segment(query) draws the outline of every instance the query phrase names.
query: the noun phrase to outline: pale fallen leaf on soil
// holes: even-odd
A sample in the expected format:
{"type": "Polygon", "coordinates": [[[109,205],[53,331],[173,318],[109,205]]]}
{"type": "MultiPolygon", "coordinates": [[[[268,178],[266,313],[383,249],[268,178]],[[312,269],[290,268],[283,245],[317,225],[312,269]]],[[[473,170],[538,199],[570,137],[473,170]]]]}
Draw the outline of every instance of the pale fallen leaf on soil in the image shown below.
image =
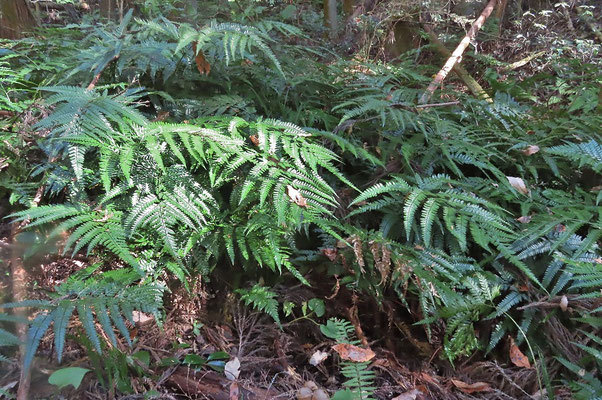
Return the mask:
{"type": "Polygon", "coordinates": [[[539,146],[535,145],[530,145],[523,150],[521,152],[527,156],[529,156],[536,153],[540,150],[539,146]]]}
{"type": "Polygon", "coordinates": [[[297,392],[296,396],[297,400],[311,400],[313,393],[312,389],[309,388],[305,386],[302,386],[297,392]]]}
{"type": "Polygon", "coordinates": [[[313,353],[311,357],[309,362],[312,366],[316,366],[318,365],[328,357],[328,353],[317,350],[317,351],[313,353]]]}
{"type": "Polygon", "coordinates": [[[332,347],[339,355],[342,359],[354,362],[366,362],[372,359],[376,355],[370,348],[366,349],[356,346],[349,344],[342,343],[336,345],[332,347]]]}
{"type": "Polygon", "coordinates": [[[513,187],[518,191],[521,193],[526,195],[529,194],[529,189],[527,188],[525,183],[522,178],[518,177],[513,177],[507,176],[507,178],[512,187],[513,187]]]}
{"type": "Polygon", "coordinates": [[[519,367],[527,368],[531,368],[531,366],[528,358],[523,354],[515,343],[513,338],[510,338],[510,348],[509,353],[511,362],[515,365],[519,367]]]}
{"type": "Polygon", "coordinates": [[[305,198],[301,195],[300,191],[294,188],[290,185],[287,185],[287,194],[291,200],[301,207],[307,207],[307,202],[305,198]]]}
{"type": "Polygon", "coordinates": [[[419,389],[413,389],[411,390],[403,393],[394,398],[390,399],[393,400],[418,400],[422,393],[419,389]]]}
{"type": "Polygon", "coordinates": [[[224,371],[225,375],[229,380],[233,380],[237,379],[240,373],[240,365],[241,365],[239,360],[236,356],[235,358],[229,361],[225,364],[224,371]]]}
{"type": "Polygon", "coordinates": [[[312,400],[329,400],[330,398],[323,389],[318,389],[314,391],[312,396],[312,400]]]}
{"type": "Polygon", "coordinates": [[[516,220],[521,223],[525,224],[529,223],[532,219],[532,217],[530,216],[522,216],[516,219],[516,220]]]}
{"type": "Polygon", "coordinates": [[[133,321],[138,325],[145,325],[150,322],[154,320],[154,316],[138,311],[133,311],[132,313],[133,321]]]}
{"type": "Polygon", "coordinates": [[[561,298],[559,305],[562,311],[565,312],[567,311],[568,305],[568,299],[566,295],[563,295],[561,298]]]}
{"type": "Polygon", "coordinates": [[[455,387],[456,387],[466,394],[470,394],[478,392],[483,392],[492,390],[489,384],[485,382],[477,382],[470,384],[464,382],[459,380],[451,379],[451,381],[455,387]]]}

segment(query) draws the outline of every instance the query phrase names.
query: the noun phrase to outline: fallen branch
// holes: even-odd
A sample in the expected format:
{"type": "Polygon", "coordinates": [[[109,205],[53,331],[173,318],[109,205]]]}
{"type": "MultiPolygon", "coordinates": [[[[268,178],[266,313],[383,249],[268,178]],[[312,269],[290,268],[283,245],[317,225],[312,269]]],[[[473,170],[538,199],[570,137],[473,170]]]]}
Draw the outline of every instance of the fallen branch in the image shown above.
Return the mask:
{"type": "MultiPolygon", "coordinates": [[[[470,74],[466,69],[459,64],[455,64],[452,69],[460,79],[477,98],[486,100],[488,102],[494,102],[482,87],[470,74]]],[[[452,57],[452,54],[439,39],[429,26],[425,25],[423,26],[428,35],[431,42],[437,51],[448,58],[452,57]]]]}
{"type": "Polygon", "coordinates": [[[497,0],[490,0],[480,15],[471,27],[466,35],[459,44],[445,64],[430,84],[425,92],[420,99],[420,104],[427,104],[436,89],[443,81],[452,69],[460,60],[463,53],[492,12],[495,6],[497,0]]]}
{"type": "Polygon", "coordinates": [[[505,67],[504,68],[505,71],[510,71],[521,67],[527,64],[531,61],[541,56],[542,55],[546,54],[547,51],[543,50],[545,51],[540,51],[530,55],[509,65],[505,67]]]}

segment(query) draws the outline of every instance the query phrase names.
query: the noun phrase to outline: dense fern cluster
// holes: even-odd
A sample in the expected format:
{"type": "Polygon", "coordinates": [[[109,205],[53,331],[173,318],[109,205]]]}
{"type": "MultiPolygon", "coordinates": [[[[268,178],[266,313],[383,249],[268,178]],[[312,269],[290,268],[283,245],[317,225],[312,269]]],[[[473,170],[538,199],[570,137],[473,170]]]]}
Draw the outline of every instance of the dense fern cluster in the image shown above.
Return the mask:
{"type": "MultiPolygon", "coordinates": [[[[601,308],[599,299],[602,225],[602,144],[599,131],[602,119],[595,103],[595,88],[585,84],[580,90],[560,90],[553,110],[542,109],[539,99],[527,96],[527,83],[492,82],[491,104],[453,92],[455,100],[440,107],[416,107],[416,100],[428,79],[409,57],[395,65],[333,59],[328,64],[309,56],[318,50],[294,43],[293,38],[310,40],[296,27],[272,20],[203,21],[199,27],[166,19],[136,20],[129,12],[119,25],[81,25],[82,29],[56,28],[47,32],[52,44],[79,42],[84,51],[62,52],[56,62],[53,47],[20,49],[0,66],[0,107],[21,113],[29,103],[15,103],[5,87],[25,85],[25,75],[38,82],[49,114],[35,124],[42,160],[38,160],[27,183],[0,180],[12,193],[11,201],[29,205],[40,184],[45,190],[42,205],[15,212],[11,217],[35,229],[49,227],[51,237],[68,231],[63,253],[103,256],[105,272],[84,271],[58,287],[54,299],[36,304],[41,310],[31,325],[26,362],[30,363],[41,338],[53,322],[56,351],[61,354],[70,317],[76,313],[94,350],[102,350],[98,326],[113,344],[121,335],[130,343],[126,323],[134,309],[154,314],[160,321],[161,295],[173,277],[187,287],[191,280],[231,266],[271,277],[289,274],[308,285],[307,267],[340,277],[340,284],[382,300],[393,294],[433,339],[441,339],[444,357],[453,362],[480,349],[491,355],[509,334],[521,345],[528,340],[532,358],[550,356],[571,375],[575,392],[584,399],[600,390],[601,308]],[[546,328],[557,322],[576,334],[572,347],[580,358],[566,356],[547,346],[546,328]],[[34,50],[52,66],[50,83],[43,68],[21,66],[34,50]],[[10,62],[20,72],[13,78],[5,67],[10,62]],[[70,67],[59,71],[54,62],[70,67]]],[[[281,322],[276,295],[267,285],[238,290],[243,300],[281,322]]],[[[366,365],[352,364],[343,366],[349,390],[365,398],[372,396],[373,374],[366,365]]],[[[326,327],[338,343],[352,343],[349,323],[332,320],[326,327]]],[[[0,346],[18,344],[13,334],[0,329],[0,346]]],[[[541,75],[538,90],[552,90],[547,76],[541,75]]],[[[590,80],[599,79],[599,72],[586,70],[590,80]]]]}

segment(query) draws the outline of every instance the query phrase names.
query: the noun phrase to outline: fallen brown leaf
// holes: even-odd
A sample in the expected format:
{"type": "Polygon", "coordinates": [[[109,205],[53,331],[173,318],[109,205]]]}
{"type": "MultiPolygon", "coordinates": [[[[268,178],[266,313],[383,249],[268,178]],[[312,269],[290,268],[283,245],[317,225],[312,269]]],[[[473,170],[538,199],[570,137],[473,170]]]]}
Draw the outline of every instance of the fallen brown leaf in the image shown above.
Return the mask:
{"type": "Polygon", "coordinates": [[[523,150],[521,152],[527,156],[529,156],[536,153],[540,150],[539,146],[535,145],[530,145],[523,150]]]}
{"type": "Polygon", "coordinates": [[[323,362],[328,356],[329,355],[327,352],[323,352],[319,350],[317,350],[317,351],[313,353],[310,359],[309,363],[314,366],[316,366],[323,362]]]}
{"type": "Polygon", "coordinates": [[[336,345],[332,347],[339,355],[342,359],[354,362],[366,362],[374,358],[375,354],[371,349],[365,349],[354,345],[342,343],[336,345]]]}
{"type": "Polygon", "coordinates": [[[195,61],[198,69],[201,75],[209,75],[211,68],[210,64],[207,62],[201,49],[200,49],[197,54],[197,44],[198,43],[194,42],[192,44],[193,50],[195,54],[195,61]]]}
{"type": "Polygon", "coordinates": [[[518,191],[523,194],[528,195],[529,193],[530,192],[522,178],[518,177],[513,177],[507,176],[507,178],[511,186],[515,188],[518,191]]]}
{"type": "Polygon", "coordinates": [[[291,200],[301,207],[308,207],[306,199],[301,195],[300,191],[294,188],[290,185],[287,185],[287,194],[291,200]]]}
{"type": "Polygon", "coordinates": [[[330,261],[335,261],[337,257],[337,249],[335,248],[325,248],[321,250],[322,254],[327,257],[330,261]]]}
{"type": "Polygon", "coordinates": [[[455,387],[459,389],[466,394],[470,394],[478,392],[483,392],[492,390],[489,384],[485,382],[477,382],[470,384],[464,382],[459,380],[451,379],[451,381],[455,387]]]}
{"type": "Polygon", "coordinates": [[[411,390],[403,393],[390,400],[418,400],[422,394],[423,393],[419,390],[417,389],[413,389],[411,390]]]}
{"type": "Polygon", "coordinates": [[[513,338],[510,338],[510,347],[509,354],[511,362],[515,365],[519,367],[527,368],[531,368],[529,360],[521,351],[515,343],[513,338]]]}
{"type": "Polygon", "coordinates": [[[532,219],[532,217],[530,216],[522,216],[516,219],[516,220],[521,223],[525,224],[529,223],[532,219]]]}
{"type": "Polygon", "coordinates": [[[230,384],[229,393],[229,400],[239,400],[240,394],[239,386],[238,385],[235,381],[230,384]]]}
{"type": "Polygon", "coordinates": [[[257,135],[251,135],[249,138],[251,141],[255,146],[259,146],[259,140],[257,135]]]}

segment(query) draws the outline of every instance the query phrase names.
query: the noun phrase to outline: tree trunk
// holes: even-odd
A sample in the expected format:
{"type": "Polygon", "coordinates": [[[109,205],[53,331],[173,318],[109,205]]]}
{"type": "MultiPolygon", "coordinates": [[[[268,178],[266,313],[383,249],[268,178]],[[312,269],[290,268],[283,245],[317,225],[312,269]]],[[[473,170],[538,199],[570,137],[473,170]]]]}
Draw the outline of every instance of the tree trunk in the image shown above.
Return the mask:
{"type": "Polygon", "coordinates": [[[325,26],[329,29],[331,39],[335,35],[338,28],[337,23],[337,13],[336,0],[324,0],[323,5],[324,18],[324,22],[325,26]]]}
{"type": "Polygon", "coordinates": [[[354,7],[354,0],[343,0],[343,12],[345,19],[349,19],[352,16],[354,7]]]}
{"type": "Polygon", "coordinates": [[[27,4],[26,0],[0,0],[0,37],[11,39],[18,39],[26,32],[35,26],[35,21],[27,4]]]}

